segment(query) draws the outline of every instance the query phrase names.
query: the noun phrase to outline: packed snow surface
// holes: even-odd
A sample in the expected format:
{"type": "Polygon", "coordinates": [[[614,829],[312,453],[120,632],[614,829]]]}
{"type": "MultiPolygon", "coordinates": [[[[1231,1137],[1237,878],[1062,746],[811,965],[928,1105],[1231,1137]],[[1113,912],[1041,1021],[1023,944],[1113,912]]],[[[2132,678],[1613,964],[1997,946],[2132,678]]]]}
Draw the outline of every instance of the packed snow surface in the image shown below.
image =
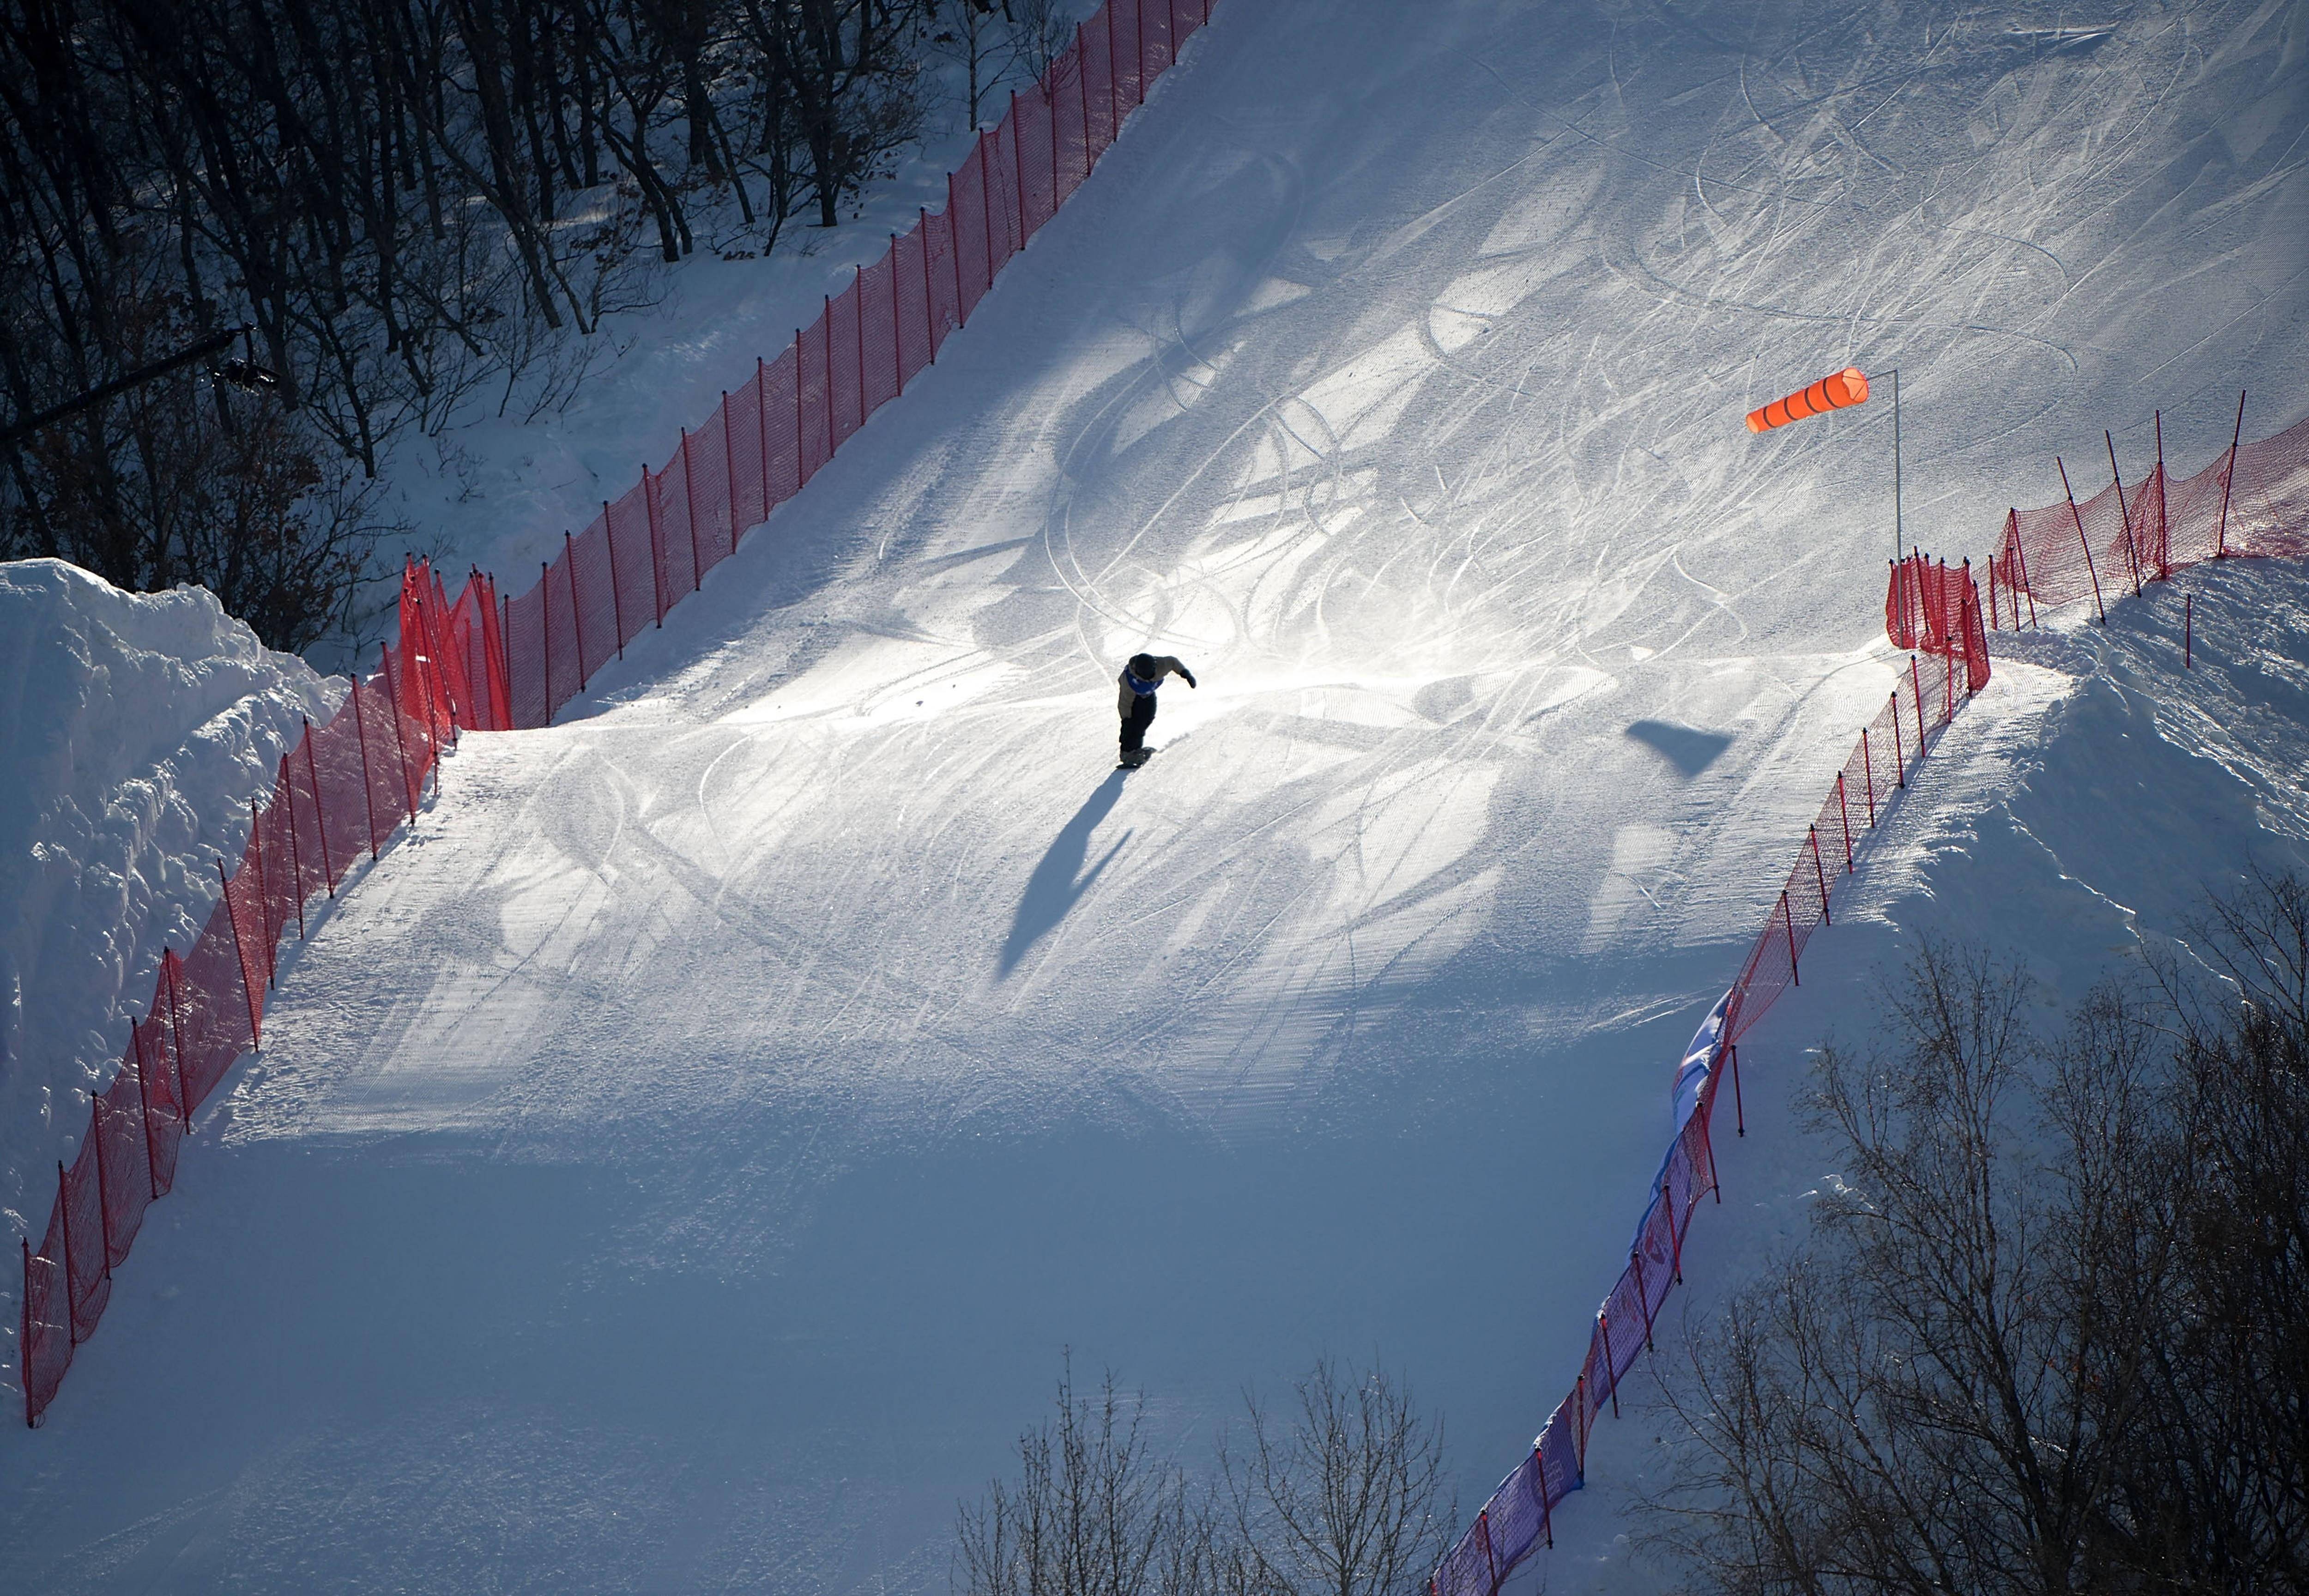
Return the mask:
{"type": "Polygon", "coordinates": [[[87,1128],[88,1090],[107,1085],[126,1045],[129,1023],[149,1002],[163,945],[187,950],[218,896],[220,851],[237,858],[247,833],[249,796],[269,788],[281,754],[301,736],[304,717],[325,722],[342,694],[342,682],[321,678],[298,659],[272,652],[198,587],[134,596],[59,560],[0,563],[0,1204],[39,1234],[55,1191],[54,1164],[87,1128]]]}
{"type": "MultiPolygon", "coordinates": [[[[43,1431],[0,1441],[0,1579],[40,1589],[923,1592],[945,1587],[953,1516],[1043,1411],[1063,1349],[1152,1393],[1161,1437],[1195,1462],[1250,1383],[1270,1390],[1326,1350],[1387,1359],[1447,1419],[1463,1504],[1480,1500],[1562,1393],[1661,1153],[1676,1054],[1734,971],[1803,822],[1893,677],[1880,609],[1894,524],[1886,403],[1751,438],[1741,413],[1845,364],[1900,373],[1910,539],[1954,553],[1985,548],[2008,504],[2048,499],[2111,426],[2130,480],[2161,403],[2168,458],[2190,465],[2226,444],[2237,386],[2272,427],[2299,412],[2309,298],[2299,14],[2244,5],[1947,13],[1901,5],[1504,6],[1489,0],[1229,0],[1112,152],[928,372],[549,732],[467,738],[431,811],[284,965],[264,1049],[198,1133],[43,1431]],[[1182,655],[1203,685],[1164,688],[1147,769],[1112,771],[1114,670],[1138,648],[1182,655]]],[[[2144,602],[2105,636],[2034,644],[1963,717],[1793,996],[1742,1050],[1758,1116],[1921,905],[1949,904],[2081,968],[2179,902],[2182,877],[2298,838],[2294,716],[2300,625],[2241,610],[2218,664],[2173,672],[2144,602]],[[2093,786],[2186,774],[2172,880],[2136,898],[2140,816],[2093,786]],[[2129,687],[2099,679],[2127,625],[2145,640],[2129,687]],[[1973,876],[1992,820],[2017,840],[1973,876]]],[[[1563,1588],[1632,1581],[1604,1490],[1557,1518],[1563,1588]]],[[[1737,1235],[1753,1196],[1702,1217],[1700,1238],[1737,1235]]],[[[1795,1154],[1757,1166],[1759,1187],[1805,1178],[1795,1154]]]]}

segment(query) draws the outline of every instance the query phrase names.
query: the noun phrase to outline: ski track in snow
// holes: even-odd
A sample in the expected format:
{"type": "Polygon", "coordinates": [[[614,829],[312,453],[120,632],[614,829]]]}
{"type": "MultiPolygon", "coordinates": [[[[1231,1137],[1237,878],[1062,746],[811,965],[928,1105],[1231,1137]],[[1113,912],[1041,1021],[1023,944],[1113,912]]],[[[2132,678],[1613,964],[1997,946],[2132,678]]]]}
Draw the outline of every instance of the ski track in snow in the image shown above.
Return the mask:
{"type": "MultiPolygon", "coordinates": [[[[2141,4],[2035,30],[1917,6],[1427,7],[1414,36],[1380,0],[1225,0],[1211,30],[939,361],[549,732],[466,738],[429,813],[283,962],[264,1049],[200,1130],[43,1432],[0,1442],[0,1583],[38,1589],[930,1592],[944,1585],[953,1513],[1043,1410],[1061,1348],[1149,1389],[1162,1440],[1197,1460],[1248,1381],[1270,1389],[1326,1350],[1388,1359],[1446,1414],[1464,1504],[1509,1467],[1570,1377],[1665,1138],[1669,1073],[1690,1027],[1733,976],[1804,821],[1893,677],[1878,608],[1891,538],[1885,404],[1750,439],[1740,413],[1842,364],[1902,368],[1911,540],[1952,555],[1985,548],[2007,504],[2044,500],[2049,455],[2114,426],[2130,473],[2161,402],[2170,460],[2189,467],[2225,444],[2236,385],[2281,421],[2302,402],[2303,71],[2285,16],[2141,4]],[[1112,772],[1112,670],[1142,646],[1182,655],[1205,685],[1164,691],[1147,770],[1112,772]]],[[[2060,824],[2063,738],[2152,718],[2158,749],[2211,746],[2209,839],[2299,838],[2286,714],[2109,709],[2116,665],[2154,682],[2155,599],[2117,636],[2037,639],[1960,722],[1749,1065],[1753,1121],[1906,927],[1982,897],[1978,838],[2014,816],[1996,869],[2076,935],[2071,964],[2107,955],[2109,902],[2168,918],[2178,899],[2092,885],[2100,832],[2060,824]]],[[[1776,1142],[1751,1162],[1758,1190],[1696,1227],[1695,1278],[1788,1228],[1807,1153],[1776,1142]]],[[[1636,1586],[1604,1488],[1559,1514],[1553,1583],[1636,1586]]],[[[1618,1476],[1641,1475],[1638,1440],[1605,1427],[1618,1476]]]]}

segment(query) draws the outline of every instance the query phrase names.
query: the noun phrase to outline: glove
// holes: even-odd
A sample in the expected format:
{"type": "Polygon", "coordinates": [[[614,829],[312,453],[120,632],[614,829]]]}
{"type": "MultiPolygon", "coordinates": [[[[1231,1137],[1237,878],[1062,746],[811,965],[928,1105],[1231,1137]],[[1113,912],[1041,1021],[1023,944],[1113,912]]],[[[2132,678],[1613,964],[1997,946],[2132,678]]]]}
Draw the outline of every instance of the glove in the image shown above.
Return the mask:
{"type": "Polygon", "coordinates": [[[1180,673],[1185,679],[1190,688],[1196,688],[1198,684],[1193,675],[1182,668],[1180,673]]]}

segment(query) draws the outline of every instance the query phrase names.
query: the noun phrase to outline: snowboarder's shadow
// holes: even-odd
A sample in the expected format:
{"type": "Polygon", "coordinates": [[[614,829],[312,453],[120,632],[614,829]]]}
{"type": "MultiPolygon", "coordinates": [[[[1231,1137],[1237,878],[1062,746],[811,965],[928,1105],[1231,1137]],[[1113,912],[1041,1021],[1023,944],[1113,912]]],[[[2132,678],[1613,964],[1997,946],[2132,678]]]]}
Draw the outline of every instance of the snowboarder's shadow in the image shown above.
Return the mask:
{"type": "Polygon", "coordinates": [[[1007,978],[1037,941],[1059,924],[1129,840],[1127,830],[1096,863],[1085,869],[1092,833],[1116,805],[1127,774],[1119,769],[1110,773],[1061,830],[1033,870],[1016,909],[999,961],[998,979],[1007,978]]]}

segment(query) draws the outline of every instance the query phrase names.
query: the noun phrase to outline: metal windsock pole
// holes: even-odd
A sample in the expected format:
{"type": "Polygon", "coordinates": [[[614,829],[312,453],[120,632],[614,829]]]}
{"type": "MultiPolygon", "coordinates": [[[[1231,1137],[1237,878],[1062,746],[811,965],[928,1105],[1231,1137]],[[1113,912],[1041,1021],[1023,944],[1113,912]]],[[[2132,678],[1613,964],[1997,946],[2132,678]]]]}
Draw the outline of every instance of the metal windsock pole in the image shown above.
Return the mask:
{"type": "Polygon", "coordinates": [[[1902,510],[1902,467],[1899,375],[1896,367],[1890,371],[1893,405],[1893,430],[1895,477],[1895,559],[1905,546],[1902,510]]]}

